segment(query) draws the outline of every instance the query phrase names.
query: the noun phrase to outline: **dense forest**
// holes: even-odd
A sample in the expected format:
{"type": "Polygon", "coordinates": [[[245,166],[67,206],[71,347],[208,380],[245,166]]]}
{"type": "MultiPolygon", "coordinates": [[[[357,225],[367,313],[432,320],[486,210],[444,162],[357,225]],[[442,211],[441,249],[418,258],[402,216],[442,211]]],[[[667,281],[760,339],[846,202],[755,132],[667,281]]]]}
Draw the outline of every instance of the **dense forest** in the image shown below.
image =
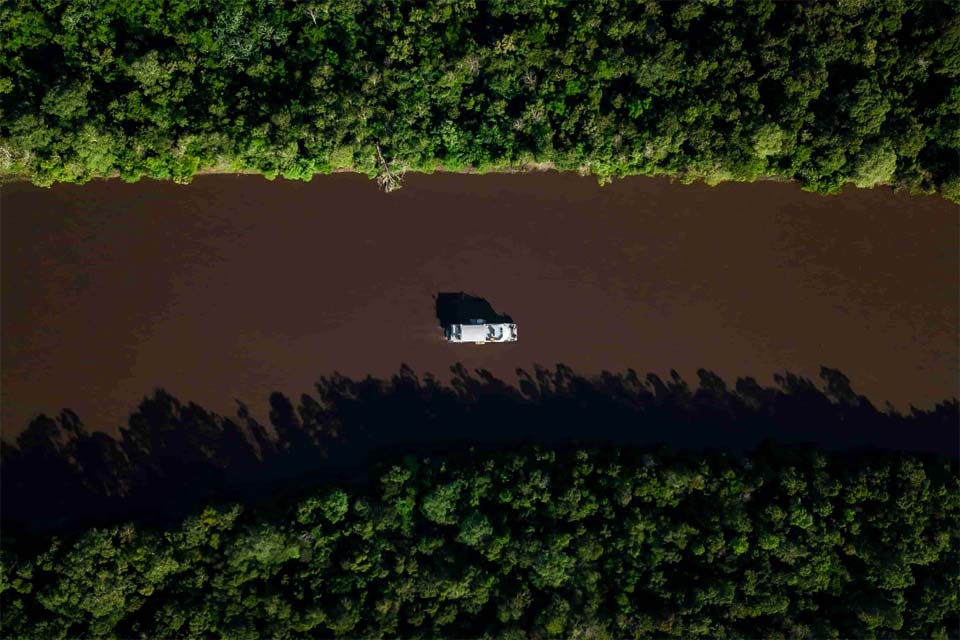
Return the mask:
{"type": "Polygon", "coordinates": [[[164,531],[131,524],[89,530],[74,539],[55,539],[34,552],[3,548],[0,594],[4,638],[131,637],[374,637],[599,638],[660,636],[725,638],[957,637],[960,493],[955,468],[947,463],[894,455],[854,458],[795,448],[767,448],[751,455],[644,453],[630,449],[528,447],[505,451],[464,451],[458,455],[406,458],[381,468],[375,488],[330,487],[256,512],[232,505],[212,506],[164,531]]]}
{"type": "Polygon", "coordinates": [[[673,371],[669,379],[629,371],[586,378],[563,365],[518,372],[518,387],[458,364],[449,385],[405,367],[390,379],[325,376],[295,403],[278,392],[269,397],[269,424],[261,424],[243,403],[234,418],[221,417],[160,390],[143,400],[117,438],[86,428],[74,412],[36,418],[13,444],[3,443],[0,633],[4,638],[127,637],[536,637],[540,638],[691,637],[957,637],[960,490],[957,465],[958,405],[955,399],[906,415],[874,407],[841,372],[823,367],[820,384],[785,372],[769,387],[743,377],[731,388],[714,373],[702,369],[693,388],[673,371]]]}
{"type": "Polygon", "coordinates": [[[848,182],[865,187],[880,184],[960,200],[960,92],[960,22],[956,3],[915,0],[816,2],[682,2],[457,0],[424,2],[340,0],[170,0],[38,1],[10,0],[0,5],[0,173],[27,178],[40,185],[114,175],[133,181],[143,176],[184,182],[202,170],[245,171],[302,179],[343,168],[366,173],[393,187],[402,171],[527,169],[548,166],[596,175],[603,181],[630,173],[710,181],[788,178],[820,193],[836,193],[848,182]]]}

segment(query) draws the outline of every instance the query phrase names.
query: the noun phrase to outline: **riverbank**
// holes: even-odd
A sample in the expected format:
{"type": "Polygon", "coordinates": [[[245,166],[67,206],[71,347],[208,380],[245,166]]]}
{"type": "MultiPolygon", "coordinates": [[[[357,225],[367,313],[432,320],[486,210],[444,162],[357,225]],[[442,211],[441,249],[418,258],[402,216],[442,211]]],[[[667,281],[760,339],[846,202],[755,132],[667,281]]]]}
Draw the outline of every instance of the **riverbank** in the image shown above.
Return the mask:
{"type": "MultiPolygon", "coordinates": [[[[452,168],[441,166],[430,169],[405,170],[397,174],[403,177],[419,175],[424,176],[449,174],[478,176],[491,175],[515,175],[552,173],[583,177],[592,177],[597,179],[601,187],[618,180],[642,178],[665,179],[675,184],[687,185],[699,183],[711,187],[732,183],[744,184],[761,183],[800,184],[795,181],[779,176],[765,176],[750,180],[723,180],[712,182],[703,177],[687,178],[662,174],[658,175],[634,174],[605,178],[593,174],[585,170],[560,170],[551,161],[520,165],[510,165],[498,168],[482,170],[470,167],[460,168],[452,168]]],[[[316,173],[306,180],[269,175],[257,170],[244,170],[227,167],[212,167],[197,171],[190,179],[183,181],[169,181],[179,185],[190,185],[194,178],[202,176],[260,176],[271,181],[278,178],[298,182],[308,182],[331,175],[354,175],[366,177],[372,181],[377,180],[377,175],[350,168],[342,168],[334,169],[327,173],[316,173]]],[[[26,175],[0,175],[0,186],[18,183],[26,183],[35,186],[54,186],[50,185],[33,185],[26,175]]],[[[121,180],[119,172],[114,174],[94,177],[90,181],[121,180]]],[[[936,196],[951,201],[947,196],[934,193],[906,193],[911,196],[936,196]]],[[[892,184],[879,184],[869,188],[882,190],[889,189],[899,193],[892,184]]],[[[844,185],[843,190],[833,195],[860,188],[851,182],[844,185]]],[[[128,183],[135,184],[141,180],[164,181],[150,176],[144,176],[139,179],[128,183]]]]}

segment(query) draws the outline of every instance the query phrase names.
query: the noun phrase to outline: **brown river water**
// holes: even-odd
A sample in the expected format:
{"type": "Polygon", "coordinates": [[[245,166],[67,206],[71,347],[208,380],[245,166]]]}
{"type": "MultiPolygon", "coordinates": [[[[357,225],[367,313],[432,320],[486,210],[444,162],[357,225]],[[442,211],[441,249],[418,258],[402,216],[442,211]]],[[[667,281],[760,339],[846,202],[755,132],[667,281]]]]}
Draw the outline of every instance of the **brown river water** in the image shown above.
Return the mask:
{"type": "Polygon", "coordinates": [[[600,188],[594,179],[551,173],[521,175],[408,175],[403,190],[384,195],[364,176],[341,174],[303,182],[268,181],[258,176],[203,176],[187,187],[170,183],[105,181],[45,189],[17,183],[0,187],[0,238],[2,242],[2,426],[4,437],[14,437],[34,414],[70,407],[91,427],[113,432],[155,386],[230,416],[241,398],[259,418],[266,414],[268,394],[276,389],[296,398],[322,374],[390,376],[403,364],[446,380],[451,363],[486,369],[513,382],[515,368],[565,363],[582,375],[633,368],[666,376],[674,368],[694,386],[697,368],[711,369],[732,383],[741,375],[772,385],[772,373],[787,370],[816,379],[821,364],[842,370],[877,406],[924,407],[958,395],[958,206],[936,197],[912,197],[885,190],[850,190],[837,197],[817,196],[785,183],[682,185],[663,179],[630,178],[600,188]],[[456,345],[445,343],[435,317],[434,293],[461,290],[484,298],[519,325],[516,344],[456,345]]]}

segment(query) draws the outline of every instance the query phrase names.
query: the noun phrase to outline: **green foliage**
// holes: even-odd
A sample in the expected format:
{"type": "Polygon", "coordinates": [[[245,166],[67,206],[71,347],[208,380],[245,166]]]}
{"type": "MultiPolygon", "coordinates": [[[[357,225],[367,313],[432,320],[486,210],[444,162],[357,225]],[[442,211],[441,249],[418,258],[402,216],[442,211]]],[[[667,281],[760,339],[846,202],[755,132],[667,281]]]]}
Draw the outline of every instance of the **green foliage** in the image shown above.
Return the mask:
{"type": "Polygon", "coordinates": [[[866,149],[857,163],[854,175],[854,183],[860,187],[871,187],[878,184],[889,183],[895,173],[897,161],[897,156],[889,144],[884,145],[874,145],[866,149]]]}
{"type": "Polygon", "coordinates": [[[348,511],[349,505],[349,498],[347,494],[341,490],[334,490],[329,494],[321,505],[321,509],[326,519],[332,524],[336,524],[343,520],[348,511]]]}
{"type": "Polygon", "coordinates": [[[457,537],[457,541],[472,547],[478,547],[493,534],[493,528],[488,518],[482,514],[474,512],[463,519],[460,528],[460,532],[457,537]]]}
{"type": "Polygon", "coordinates": [[[5,546],[0,553],[0,633],[5,637],[405,637],[957,637],[960,492],[955,465],[892,455],[856,459],[801,449],[766,449],[745,460],[726,454],[650,454],[627,449],[530,449],[405,461],[384,467],[376,484],[320,490],[295,504],[279,503],[264,513],[211,507],[162,533],[131,525],[91,530],[69,541],[48,540],[38,553],[5,546]]]}
{"type": "Polygon", "coordinates": [[[784,147],[785,139],[785,133],[781,128],[774,124],[766,124],[761,127],[754,136],[753,143],[754,150],[757,155],[764,158],[781,153],[784,147]]]}
{"type": "Polygon", "coordinates": [[[428,520],[437,523],[451,525],[456,523],[457,504],[462,486],[461,482],[452,482],[438,487],[423,497],[421,508],[424,515],[428,520]]]}
{"type": "Polygon", "coordinates": [[[199,170],[248,171],[301,180],[337,169],[377,176],[387,172],[440,169],[488,171],[536,165],[595,174],[602,183],[624,175],[670,175],[688,181],[754,180],[768,175],[800,181],[807,189],[833,194],[845,184],[879,185],[958,198],[960,27],[956,3],[916,0],[828,3],[714,1],[635,4],[621,0],[595,2],[432,0],[423,3],[236,0],[158,4],[154,2],[31,2],[12,0],[0,6],[0,172],[46,185],[113,174],[132,181],[145,176],[186,182],[199,170]]]}

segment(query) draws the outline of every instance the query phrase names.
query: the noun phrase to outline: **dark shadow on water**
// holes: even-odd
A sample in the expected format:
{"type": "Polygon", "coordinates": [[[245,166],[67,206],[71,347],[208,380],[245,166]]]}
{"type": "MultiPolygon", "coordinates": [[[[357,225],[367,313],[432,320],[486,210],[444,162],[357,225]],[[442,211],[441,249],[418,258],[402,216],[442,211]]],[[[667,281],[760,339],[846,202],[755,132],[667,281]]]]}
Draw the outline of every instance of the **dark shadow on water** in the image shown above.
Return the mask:
{"type": "Polygon", "coordinates": [[[513,323],[511,316],[497,313],[486,299],[470,295],[463,292],[441,292],[436,295],[436,315],[441,327],[453,324],[468,324],[471,320],[480,319],[487,323],[513,323]]]}
{"type": "Polygon", "coordinates": [[[880,411],[851,388],[849,380],[839,371],[821,368],[822,385],[788,373],[776,376],[774,386],[763,386],[751,378],[740,378],[732,388],[710,371],[700,370],[695,389],[674,372],[667,380],[650,373],[643,378],[633,370],[584,378],[561,363],[553,369],[518,370],[519,387],[513,387],[484,370],[470,371],[458,363],[450,385],[442,385],[431,373],[419,377],[405,364],[391,379],[351,379],[338,374],[321,378],[313,394],[304,394],[296,402],[278,392],[269,396],[269,425],[259,424],[241,402],[234,418],[219,416],[191,403],[184,404],[161,389],[144,399],[117,439],[85,428],[78,416],[67,409],[56,418],[38,416],[12,445],[2,444],[2,525],[5,533],[32,534],[73,531],[79,527],[132,519],[155,523],[174,521],[212,500],[238,500],[249,504],[270,503],[277,494],[332,477],[349,482],[367,482],[372,462],[407,452],[521,443],[594,444],[700,450],[725,449],[745,454],[766,442],[808,444],[839,452],[872,448],[958,459],[958,400],[946,400],[931,410],[898,414],[890,408],[880,411]]]}

